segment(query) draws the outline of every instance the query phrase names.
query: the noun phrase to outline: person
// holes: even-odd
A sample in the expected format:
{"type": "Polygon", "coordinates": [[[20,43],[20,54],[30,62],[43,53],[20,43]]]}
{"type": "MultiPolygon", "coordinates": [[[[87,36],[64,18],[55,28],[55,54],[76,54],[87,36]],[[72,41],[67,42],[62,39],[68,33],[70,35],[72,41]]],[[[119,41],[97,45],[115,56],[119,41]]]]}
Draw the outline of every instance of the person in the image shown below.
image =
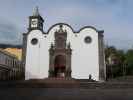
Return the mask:
{"type": "Polygon", "coordinates": [[[92,80],[92,76],[93,75],[89,74],[89,80],[92,80]]]}

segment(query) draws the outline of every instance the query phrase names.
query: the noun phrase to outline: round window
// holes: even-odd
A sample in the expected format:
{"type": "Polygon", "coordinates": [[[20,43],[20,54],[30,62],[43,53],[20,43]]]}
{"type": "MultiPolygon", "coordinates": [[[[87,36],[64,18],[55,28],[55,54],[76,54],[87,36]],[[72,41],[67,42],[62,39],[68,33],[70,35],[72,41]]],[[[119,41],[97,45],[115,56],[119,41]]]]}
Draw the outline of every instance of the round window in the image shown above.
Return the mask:
{"type": "Polygon", "coordinates": [[[86,36],[84,39],[84,42],[87,43],[87,44],[92,42],[92,38],[90,36],[86,36]]]}
{"type": "Polygon", "coordinates": [[[31,40],[31,42],[34,46],[35,45],[38,43],[38,39],[34,38],[31,40]]]}

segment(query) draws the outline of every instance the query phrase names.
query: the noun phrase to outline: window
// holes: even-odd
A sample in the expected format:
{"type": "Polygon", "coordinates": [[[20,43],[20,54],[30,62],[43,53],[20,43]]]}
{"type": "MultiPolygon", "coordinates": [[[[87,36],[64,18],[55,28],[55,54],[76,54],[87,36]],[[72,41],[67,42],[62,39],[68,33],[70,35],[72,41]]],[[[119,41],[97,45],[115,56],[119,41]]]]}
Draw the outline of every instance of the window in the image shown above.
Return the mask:
{"type": "Polygon", "coordinates": [[[38,43],[38,39],[34,38],[31,40],[32,45],[36,45],[38,43]]]}
{"type": "Polygon", "coordinates": [[[84,42],[88,44],[92,42],[92,38],[90,36],[86,36],[84,39],[84,42]]]}

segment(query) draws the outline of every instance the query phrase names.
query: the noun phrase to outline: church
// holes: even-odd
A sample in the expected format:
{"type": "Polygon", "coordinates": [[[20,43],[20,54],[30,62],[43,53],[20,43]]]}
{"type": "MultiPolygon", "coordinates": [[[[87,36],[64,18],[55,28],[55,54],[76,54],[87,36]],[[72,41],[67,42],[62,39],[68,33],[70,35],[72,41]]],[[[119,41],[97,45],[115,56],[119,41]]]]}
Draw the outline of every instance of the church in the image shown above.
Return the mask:
{"type": "Polygon", "coordinates": [[[67,78],[84,79],[88,79],[90,74],[94,80],[99,81],[105,81],[106,79],[106,69],[104,57],[104,41],[103,30],[98,30],[94,27],[90,26],[86,26],[76,31],[68,24],[64,23],[59,23],[52,25],[46,33],[43,29],[43,25],[45,20],[43,18],[40,14],[38,8],[36,8],[33,13],[33,15],[29,17],[29,22],[28,31],[25,33],[23,33],[23,47],[22,56],[23,64],[25,68],[25,80],[34,79],[56,78],[67,78]]]}

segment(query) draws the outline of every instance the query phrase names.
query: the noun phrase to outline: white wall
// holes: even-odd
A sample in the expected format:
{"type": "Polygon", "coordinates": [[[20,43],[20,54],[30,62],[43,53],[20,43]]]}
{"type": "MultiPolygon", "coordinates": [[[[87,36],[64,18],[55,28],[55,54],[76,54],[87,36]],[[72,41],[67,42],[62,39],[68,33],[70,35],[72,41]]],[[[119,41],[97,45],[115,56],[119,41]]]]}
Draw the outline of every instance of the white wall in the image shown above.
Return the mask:
{"type": "Polygon", "coordinates": [[[99,66],[98,45],[98,34],[94,31],[96,30],[91,29],[87,28],[89,29],[85,29],[80,32],[79,35],[71,40],[73,50],[72,55],[73,53],[72,58],[72,76],[76,78],[82,78],[80,79],[88,78],[90,73],[94,79],[98,80],[99,76],[99,66]],[[87,36],[90,36],[92,38],[92,42],[88,44],[84,42],[84,38],[87,36]]]}
{"type": "MultiPolygon", "coordinates": [[[[98,80],[99,76],[99,65],[98,46],[98,34],[94,29],[90,28],[86,28],[80,31],[76,37],[75,34],[76,33],[73,33],[70,27],[66,26],[64,26],[64,29],[66,29],[68,34],[67,41],[68,42],[66,43],[71,42],[72,54],[72,77],[75,78],[79,78],[81,79],[88,78],[89,74],[91,74],[94,79],[98,80]],[[86,36],[90,36],[92,39],[92,43],[88,44],[87,45],[84,41],[84,39],[86,36]]],[[[26,79],[35,78],[43,78],[48,77],[49,61],[49,54],[48,50],[52,41],[54,44],[54,32],[60,27],[58,26],[54,26],[49,32],[49,33],[45,39],[45,35],[40,32],[42,31],[37,30],[30,33],[28,37],[27,53],[26,60],[26,79]],[[30,42],[33,37],[37,37],[39,40],[39,44],[35,46],[32,46],[30,42]]]]}
{"type": "MultiPolygon", "coordinates": [[[[31,79],[40,78],[44,78],[44,76],[47,76],[47,71],[45,70],[48,70],[48,67],[45,66],[47,61],[44,60],[48,57],[46,56],[45,58],[45,53],[44,54],[41,48],[42,48],[42,45],[45,45],[43,41],[45,41],[44,38],[44,37],[41,31],[37,30],[33,30],[35,31],[31,31],[28,36],[27,43],[26,59],[25,74],[25,79],[31,79]],[[37,38],[38,39],[38,43],[37,45],[33,45],[32,46],[31,41],[33,38],[37,38]],[[43,59],[40,57],[44,57],[43,59]]],[[[44,51],[45,52],[45,48],[44,51]]]]}

